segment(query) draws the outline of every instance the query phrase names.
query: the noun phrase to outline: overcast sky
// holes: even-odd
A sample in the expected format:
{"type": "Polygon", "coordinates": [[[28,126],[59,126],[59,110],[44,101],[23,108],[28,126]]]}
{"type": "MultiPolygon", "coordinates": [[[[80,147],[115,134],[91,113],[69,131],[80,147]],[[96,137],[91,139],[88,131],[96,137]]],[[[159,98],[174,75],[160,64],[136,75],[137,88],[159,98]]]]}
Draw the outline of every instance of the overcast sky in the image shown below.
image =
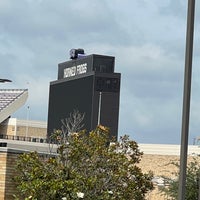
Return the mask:
{"type": "MultiPolygon", "coordinates": [[[[0,78],[8,78],[14,82],[1,84],[1,88],[29,89],[29,97],[26,104],[12,116],[21,119],[27,119],[27,113],[30,120],[47,120],[48,110],[49,82],[57,79],[58,63],[69,60],[69,49],[74,48],[83,48],[87,54],[99,54],[115,56],[115,71],[122,73],[120,102],[119,135],[128,134],[139,143],[157,143],[180,144],[182,112],[183,83],[184,69],[187,8],[187,0],[70,0],[0,0],[0,53],[1,71],[0,78]]],[[[200,8],[200,1],[196,1],[195,32],[194,43],[193,66],[190,130],[189,142],[192,143],[194,138],[200,135],[200,8]]]]}

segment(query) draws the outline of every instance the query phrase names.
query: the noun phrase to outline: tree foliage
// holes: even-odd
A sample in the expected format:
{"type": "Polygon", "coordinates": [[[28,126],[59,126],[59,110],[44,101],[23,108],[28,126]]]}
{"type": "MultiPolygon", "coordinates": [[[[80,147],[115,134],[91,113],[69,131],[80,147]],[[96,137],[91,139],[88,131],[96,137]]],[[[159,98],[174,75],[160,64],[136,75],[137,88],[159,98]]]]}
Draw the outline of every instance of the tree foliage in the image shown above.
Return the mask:
{"type": "Polygon", "coordinates": [[[139,150],[136,141],[131,141],[127,135],[121,137],[119,142],[110,143],[108,129],[99,125],[95,130],[87,134],[83,131],[78,133],[68,134],[66,138],[61,131],[56,131],[53,137],[58,139],[58,154],[45,158],[40,155],[36,152],[20,155],[17,165],[17,175],[14,179],[17,185],[18,193],[16,194],[16,198],[37,200],[44,199],[52,200],[61,199],[67,199],[108,200],[125,200],[129,199],[140,200],[145,199],[145,194],[154,188],[151,181],[152,177],[152,173],[144,174],[137,165],[140,161],[142,154],[139,150]],[[61,140],[65,137],[65,141],[61,140]]]}
{"type": "MultiPolygon", "coordinates": [[[[194,157],[192,161],[188,163],[186,174],[186,189],[185,200],[198,200],[200,184],[200,160],[198,157],[194,157]]],[[[170,199],[174,200],[178,199],[178,194],[179,176],[179,172],[177,172],[176,174],[175,172],[176,179],[165,178],[165,182],[166,182],[168,186],[163,188],[160,188],[162,193],[164,193],[164,195],[170,197],[170,199]]],[[[178,170],[180,167],[181,166],[177,163],[172,163],[178,170]]]]}

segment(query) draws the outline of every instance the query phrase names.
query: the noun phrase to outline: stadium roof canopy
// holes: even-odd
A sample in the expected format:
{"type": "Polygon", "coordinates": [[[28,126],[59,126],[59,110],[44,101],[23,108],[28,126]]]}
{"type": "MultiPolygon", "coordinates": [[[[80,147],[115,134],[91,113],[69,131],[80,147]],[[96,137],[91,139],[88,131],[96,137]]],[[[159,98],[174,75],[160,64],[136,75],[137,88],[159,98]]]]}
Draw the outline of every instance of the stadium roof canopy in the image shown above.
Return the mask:
{"type": "Polygon", "coordinates": [[[17,111],[20,107],[24,105],[28,97],[28,90],[26,89],[0,89],[0,123],[2,122],[6,119],[12,114],[17,111]]]}

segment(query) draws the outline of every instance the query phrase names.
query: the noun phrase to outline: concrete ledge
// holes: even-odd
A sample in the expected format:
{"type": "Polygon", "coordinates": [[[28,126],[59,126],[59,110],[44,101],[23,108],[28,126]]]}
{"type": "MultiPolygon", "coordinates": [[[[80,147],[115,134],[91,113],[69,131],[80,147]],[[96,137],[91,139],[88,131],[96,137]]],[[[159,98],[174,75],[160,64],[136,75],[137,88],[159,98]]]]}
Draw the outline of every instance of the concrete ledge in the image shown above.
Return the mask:
{"type": "MultiPolygon", "coordinates": [[[[42,143],[29,142],[25,141],[11,140],[0,139],[0,143],[6,143],[6,146],[0,145],[0,151],[23,152],[37,151],[39,153],[45,153],[45,154],[50,152],[52,153],[56,153],[57,149],[57,145],[54,144],[42,143]]],[[[158,155],[171,155],[180,156],[180,145],[157,144],[156,144],[138,144],[140,151],[141,151],[145,154],[158,155]]],[[[188,155],[194,156],[196,155],[200,155],[200,146],[196,145],[189,145],[188,148],[188,155]]]]}
{"type": "MultiPolygon", "coordinates": [[[[180,145],[176,145],[160,144],[138,144],[139,148],[144,154],[161,155],[175,155],[179,156],[180,154],[180,145]]],[[[188,145],[188,155],[200,155],[200,147],[197,145],[188,145]]]]}
{"type": "Polygon", "coordinates": [[[57,149],[57,145],[55,145],[44,143],[37,143],[24,141],[8,140],[0,139],[0,143],[7,143],[6,147],[0,147],[0,151],[3,152],[3,151],[8,152],[10,152],[15,153],[13,152],[19,153],[28,152],[37,151],[39,153],[49,154],[50,152],[52,153],[56,153],[57,149]]]}

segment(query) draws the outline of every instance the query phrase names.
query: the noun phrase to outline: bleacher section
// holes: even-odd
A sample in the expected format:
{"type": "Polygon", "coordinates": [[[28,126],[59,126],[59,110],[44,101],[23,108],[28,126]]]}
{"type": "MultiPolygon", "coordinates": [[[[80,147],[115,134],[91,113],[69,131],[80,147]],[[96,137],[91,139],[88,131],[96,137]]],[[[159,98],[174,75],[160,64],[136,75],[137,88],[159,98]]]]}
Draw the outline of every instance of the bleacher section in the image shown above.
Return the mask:
{"type": "Polygon", "coordinates": [[[28,97],[28,90],[26,89],[0,89],[0,123],[2,122],[6,119],[12,114],[17,111],[20,107],[24,105],[28,97]]]}

